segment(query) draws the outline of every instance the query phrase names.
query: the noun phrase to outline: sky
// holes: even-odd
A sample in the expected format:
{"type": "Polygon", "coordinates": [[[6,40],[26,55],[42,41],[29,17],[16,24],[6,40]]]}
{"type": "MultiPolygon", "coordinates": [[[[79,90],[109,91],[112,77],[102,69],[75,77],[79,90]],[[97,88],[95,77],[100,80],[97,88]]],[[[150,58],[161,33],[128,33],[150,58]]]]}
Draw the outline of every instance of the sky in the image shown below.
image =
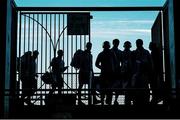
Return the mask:
{"type": "Polygon", "coordinates": [[[16,4],[19,6],[33,6],[40,7],[45,6],[62,7],[79,6],[77,7],[84,6],[112,6],[110,7],[117,6],[152,6],[162,6],[165,2],[167,0],[15,0],[16,4]]]}
{"type": "MultiPolygon", "coordinates": [[[[98,54],[102,51],[102,44],[104,41],[108,41],[112,44],[112,40],[116,38],[120,40],[120,42],[119,49],[123,50],[123,43],[128,40],[132,43],[132,47],[131,50],[134,50],[136,48],[135,43],[135,41],[139,38],[144,40],[144,46],[147,50],[148,48],[149,43],[151,40],[151,28],[156,18],[158,13],[157,11],[145,12],[140,11],[128,12],[121,11],[111,12],[98,12],[94,11],[90,14],[94,17],[91,21],[91,40],[93,45],[92,50],[93,57],[93,61],[94,63],[96,59],[98,54]]],[[[103,7],[110,7],[131,6],[163,6],[166,0],[15,0],[17,6],[22,7],[103,7]]],[[[94,70],[98,72],[99,72],[99,68],[98,70],[94,65],[94,70]]]]}

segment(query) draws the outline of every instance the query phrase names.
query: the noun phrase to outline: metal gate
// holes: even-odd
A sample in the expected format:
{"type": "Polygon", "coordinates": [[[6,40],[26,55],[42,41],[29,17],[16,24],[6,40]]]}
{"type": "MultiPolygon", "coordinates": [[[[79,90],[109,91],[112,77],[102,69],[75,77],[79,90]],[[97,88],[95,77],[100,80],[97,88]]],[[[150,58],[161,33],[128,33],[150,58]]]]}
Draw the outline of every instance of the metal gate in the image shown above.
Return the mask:
{"type": "MultiPolygon", "coordinates": [[[[68,15],[71,14],[75,14],[74,12],[70,13],[71,12],[64,12],[66,11],[60,12],[61,11],[52,12],[46,11],[48,12],[32,11],[19,11],[18,14],[18,28],[17,51],[17,57],[21,57],[25,52],[30,51],[38,50],[39,51],[39,55],[36,61],[37,63],[37,68],[38,78],[37,82],[38,90],[32,98],[32,101],[34,101],[34,103],[39,105],[43,105],[43,98],[44,100],[46,94],[48,94],[49,89],[51,89],[50,85],[44,83],[41,79],[42,74],[44,74],[47,70],[48,72],[48,67],[50,66],[50,62],[55,55],[56,57],[57,50],[61,49],[65,52],[64,53],[63,59],[65,63],[65,66],[69,66],[69,68],[64,72],[63,77],[64,81],[64,85],[63,89],[66,90],[62,92],[65,94],[74,94],[77,92],[75,91],[71,91],[78,88],[78,71],[71,67],[70,64],[72,57],[76,50],[80,49],[84,50],[86,42],[90,41],[90,34],[82,35],[68,35],[67,27],[67,23],[68,15]]],[[[20,93],[21,95],[22,86],[21,79],[20,81],[18,70],[17,72],[17,78],[18,88],[20,89],[20,93]]],[[[86,13],[90,15],[88,11],[86,13]]],[[[85,86],[86,89],[89,86],[85,86]]],[[[82,14],[80,13],[78,12],[78,14],[82,14]]]]}

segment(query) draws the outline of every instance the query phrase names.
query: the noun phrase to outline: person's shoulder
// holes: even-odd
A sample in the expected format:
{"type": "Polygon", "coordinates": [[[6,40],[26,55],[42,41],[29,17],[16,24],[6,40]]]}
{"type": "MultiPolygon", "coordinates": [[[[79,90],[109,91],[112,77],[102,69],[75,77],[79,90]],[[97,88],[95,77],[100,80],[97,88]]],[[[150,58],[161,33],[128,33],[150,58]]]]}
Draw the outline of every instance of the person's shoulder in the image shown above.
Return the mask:
{"type": "Polygon", "coordinates": [[[98,56],[99,57],[100,57],[105,53],[103,51],[99,53],[98,56]]]}
{"type": "Polygon", "coordinates": [[[150,54],[150,52],[146,49],[144,49],[144,51],[146,54],[150,54]]]}
{"type": "Polygon", "coordinates": [[[132,50],[131,53],[136,53],[138,51],[136,50],[132,50]]]}
{"type": "Polygon", "coordinates": [[[56,62],[58,58],[57,57],[53,57],[55,58],[52,58],[52,62],[56,62]]]}
{"type": "Polygon", "coordinates": [[[119,52],[124,52],[120,49],[118,49],[119,52]]]}

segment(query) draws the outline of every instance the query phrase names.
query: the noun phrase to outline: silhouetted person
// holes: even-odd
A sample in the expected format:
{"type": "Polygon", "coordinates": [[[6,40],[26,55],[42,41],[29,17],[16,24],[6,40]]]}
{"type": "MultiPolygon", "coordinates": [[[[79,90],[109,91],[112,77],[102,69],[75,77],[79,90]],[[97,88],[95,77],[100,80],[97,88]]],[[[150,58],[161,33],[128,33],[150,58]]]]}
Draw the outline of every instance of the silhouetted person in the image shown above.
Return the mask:
{"type": "Polygon", "coordinates": [[[36,50],[34,51],[33,52],[31,59],[31,65],[30,63],[31,68],[30,75],[31,73],[32,86],[34,93],[36,88],[37,90],[37,76],[38,78],[37,71],[37,65],[36,60],[39,54],[40,53],[36,50]]]}
{"type": "Polygon", "coordinates": [[[58,56],[53,58],[50,64],[51,67],[52,65],[52,71],[54,82],[52,85],[52,88],[50,92],[49,93],[50,96],[55,90],[57,86],[58,88],[58,94],[61,94],[61,90],[63,86],[64,81],[62,75],[64,71],[68,68],[68,66],[64,67],[64,62],[62,58],[64,54],[63,50],[58,50],[57,52],[58,56]]]}
{"type": "Polygon", "coordinates": [[[30,97],[34,94],[35,90],[36,88],[37,90],[37,83],[36,76],[37,78],[36,69],[36,63],[35,61],[38,56],[39,52],[38,51],[34,51],[32,55],[32,53],[33,52],[30,51],[26,52],[23,56],[22,58],[21,56],[21,65],[20,76],[22,83],[22,98],[27,104],[28,105],[32,105],[30,97]]]}
{"type": "Polygon", "coordinates": [[[133,70],[134,68],[132,80],[134,88],[136,88],[135,93],[134,102],[133,104],[141,106],[144,105],[148,104],[149,102],[150,93],[148,83],[149,85],[149,78],[150,78],[149,74],[152,68],[152,65],[151,56],[148,50],[144,49],[143,46],[143,41],[141,39],[137,39],[139,40],[136,40],[136,45],[137,49],[133,51],[133,70]]]}
{"type": "Polygon", "coordinates": [[[90,85],[92,81],[93,74],[92,59],[91,49],[92,47],[92,43],[88,42],[86,45],[86,49],[82,52],[80,60],[79,75],[79,80],[78,95],[78,104],[80,105],[84,105],[84,104],[81,100],[81,90],[84,84],[86,84],[90,85]]]}
{"type": "Polygon", "coordinates": [[[164,82],[162,77],[161,76],[162,72],[161,67],[162,69],[160,56],[161,58],[160,52],[156,44],[152,42],[150,42],[149,47],[149,48],[151,51],[151,55],[153,66],[151,77],[150,82],[150,86],[152,90],[152,98],[151,102],[152,104],[156,104],[161,101],[163,97],[163,93],[162,90],[164,86],[164,82]]]}
{"type": "MultiPolygon", "coordinates": [[[[113,58],[115,58],[114,61],[115,70],[114,75],[113,86],[111,87],[116,88],[122,88],[121,73],[121,69],[120,65],[122,61],[122,51],[119,49],[118,48],[120,41],[118,39],[114,39],[113,41],[113,45],[112,49],[111,49],[115,57],[113,58]]],[[[118,103],[117,99],[119,94],[123,92],[117,91],[115,91],[115,99],[114,104],[118,104],[118,103]]]]}
{"type": "Polygon", "coordinates": [[[110,43],[107,41],[106,40],[103,44],[103,48],[104,48],[102,52],[98,54],[98,57],[97,57],[95,65],[100,69],[101,69],[101,73],[100,78],[102,92],[101,93],[101,101],[103,105],[104,103],[104,99],[106,95],[106,104],[110,105],[112,101],[112,91],[109,89],[112,87],[112,83],[114,78],[112,77],[115,75],[113,75],[115,71],[114,60],[115,59],[114,56],[113,52],[110,49],[110,43]]]}
{"type": "Polygon", "coordinates": [[[132,91],[129,90],[129,88],[132,88],[132,80],[131,82],[132,74],[133,71],[132,70],[133,65],[132,67],[132,51],[130,50],[131,46],[131,42],[127,41],[124,44],[124,49],[122,53],[122,63],[121,72],[123,84],[123,88],[125,88],[128,90],[126,91],[125,92],[125,105],[131,105],[132,95],[132,91]]]}
{"type": "Polygon", "coordinates": [[[29,69],[30,65],[29,67],[32,52],[30,51],[27,52],[26,51],[22,57],[21,56],[20,71],[20,77],[22,84],[22,97],[23,101],[27,103],[27,104],[31,104],[30,99],[29,93],[30,95],[31,91],[30,93],[31,90],[31,87],[29,83],[30,83],[29,75],[30,67],[29,69]]]}

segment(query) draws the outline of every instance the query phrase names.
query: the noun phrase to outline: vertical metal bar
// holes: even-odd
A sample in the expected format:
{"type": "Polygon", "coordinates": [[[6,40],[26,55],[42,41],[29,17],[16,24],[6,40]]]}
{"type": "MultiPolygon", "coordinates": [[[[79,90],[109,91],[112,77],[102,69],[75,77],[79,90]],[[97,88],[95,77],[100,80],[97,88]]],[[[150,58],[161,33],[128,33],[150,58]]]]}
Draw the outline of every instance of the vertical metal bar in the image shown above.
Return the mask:
{"type": "Polygon", "coordinates": [[[25,45],[26,33],[26,17],[24,15],[24,52],[25,54],[25,49],[26,43],[25,45]]]}
{"type": "Polygon", "coordinates": [[[163,17],[164,19],[163,15],[163,11],[160,11],[161,15],[161,19],[162,29],[161,27],[162,31],[161,30],[162,34],[161,32],[162,40],[162,47],[163,61],[163,81],[167,80],[166,79],[165,76],[166,78],[165,72],[166,74],[165,65],[165,53],[164,48],[165,44],[164,41],[165,43],[164,36],[164,22],[163,17]]]}
{"type": "MultiPolygon", "coordinates": [[[[42,60],[43,54],[43,27],[41,27],[41,77],[42,75],[42,63],[43,61],[42,62],[43,58],[42,60]]],[[[42,93],[45,93],[43,92],[45,91],[41,91],[41,100],[40,104],[42,105],[42,99],[43,101],[42,96],[43,98],[42,93]]],[[[41,23],[43,26],[43,14],[41,14],[41,23]]],[[[40,83],[42,87],[42,79],[40,82],[40,83]]],[[[42,90],[42,88],[40,89],[42,90]]]]}
{"type": "Polygon", "coordinates": [[[80,49],[82,49],[82,35],[80,35],[80,49]]]}
{"type": "MultiPolygon", "coordinates": [[[[21,35],[22,33],[21,28],[21,24],[22,20],[21,22],[22,18],[21,15],[22,17],[21,12],[20,10],[19,16],[20,15],[19,28],[19,59],[21,56],[21,35]]],[[[21,65],[20,63],[19,70],[19,77],[18,75],[19,81],[18,79],[19,85],[19,90],[20,88],[20,79],[21,75],[20,77],[21,71],[21,65]]],[[[20,58],[18,62],[20,62],[21,59],[20,58]]],[[[21,92],[22,91],[19,91],[19,95],[21,92]]]]}
{"type": "MultiPolygon", "coordinates": [[[[63,52],[65,50],[64,37],[64,31],[63,34],[63,52]]],[[[65,15],[63,13],[63,28],[64,30],[64,26],[65,16],[64,18],[65,15]]],[[[63,59],[64,61],[64,57],[63,55],[63,59]]],[[[64,75],[63,73],[63,77],[64,79],[64,75]]],[[[63,88],[64,90],[64,85],[63,88]]],[[[64,91],[63,92],[64,94],[64,91]]]]}
{"type": "MultiPolygon", "coordinates": [[[[90,26],[91,28],[90,23],[90,17],[89,17],[88,21],[89,25],[88,23],[89,28],[88,26],[89,30],[89,41],[87,42],[91,42],[91,30],[90,26]]],[[[91,92],[92,91],[88,90],[89,95],[88,100],[89,98],[88,102],[89,106],[91,103],[91,94],[90,96],[91,92]]],[[[88,89],[91,89],[92,87],[92,80],[89,81],[88,89]]],[[[89,14],[89,16],[90,16],[90,15],[89,14]]]]}
{"type": "MultiPolygon", "coordinates": [[[[56,16],[55,18],[56,14],[52,14],[54,15],[54,27],[53,25],[54,30],[53,35],[54,33],[54,45],[55,45],[57,44],[56,43],[56,24],[55,26],[56,22],[56,18],[55,20],[56,16]]],[[[56,54],[56,49],[57,51],[56,46],[53,47],[55,48],[53,49],[54,51],[54,57],[56,54]]]]}
{"type": "MultiPolygon", "coordinates": [[[[85,48],[86,44],[86,38],[84,34],[84,46],[83,47],[85,51],[86,46],[85,48]]],[[[85,89],[87,89],[87,85],[85,85],[85,89]]],[[[87,93],[87,91],[84,92],[87,93]]]]}
{"type": "MultiPolygon", "coordinates": [[[[56,46],[56,14],[54,14],[54,43],[56,46]]],[[[56,48],[56,50],[57,50],[57,49],[56,48]]],[[[55,52],[56,52],[56,51],[55,50],[55,52]]]]}
{"type": "MultiPolygon", "coordinates": [[[[60,34],[60,13],[58,16],[58,38],[60,34]]],[[[58,49],[60,49],[60,41],[58,44],[58,49]]],[[[60,38],[59,37],[59,39],[60,39],[60,38]]]]}
{"type": "MultiPolygon", "coordinates": [[[[33,30],[32,35],[33,33],[32,37],[33,37],[32,45],[32,49],[34,52],[34,19],[33,21],[33,30]]],[[[34,18],[34,13],[33,15],[33,20],[34,18]]]]}
{"type": "MultiPolygon", "coordinates": [[[[32,32],[32,51],[34,51],[34,20],[33,20],[32,27],[33,31],[32,32]]],[[[33,15],[33,19],[34,19],[34,13],[33,15]]]]}
{"type": "Polygon", "coordinates": [[[25,53],[26,45],[26,17],[24,15],[24,51],[23,55],[25,53]]]}
{"type": "MultiPolygon", "coordinates": [[[[28,19],[28,50],[29,52],[30,42],[30,19],[29,17],[28,19]]],[[[30,13],[29,16],[30,17],[30,13]]]]}
{"type": "MultiPolygon", "coordinates": [[[[49,46],[50,44],[49,48],[50,46],[50,55],[49,58],[50,56],[49,61],[51,61],[51,42],[54,42],[52,41],[51,40],[49,46]]],[[[50,22],[49,20],[50,24],[50,37],[52,33],[51,32],[51,13],[50,16],[50,22]]],[[[54,55],[54,57],[55,57],[55,56],[54,55]]]]}
{"type": "Polygon", "coordinates": [[[84,35],[84,50],[86,46],[86,35],[84,35]]]}
{"type": "MultiPolygon", "coordinates": [[[[46,36],[45,41],[45,71],[47,71],[47,34],[44,36],[46,36]]],[[[47,30],[47,13],[46,16],[46,23],[45,27],[47,30]]],[[[47,89],[45,84],[45,90],[47,89]]],[[[45,91],[45,95],[46,93],[47,95],[47,91],[45,91]]]]}
{"type": "MultiPolygon", "coordinates": [[[[66,34],[67,38],[67,65],[69,62],[69,36],[67,35],[66,34]]],[[[67,79],[67,85],[69,85],[69,81],[68,83],[69,80],[68,78],[69,76],[69,70],[67,68],[67,75],[66,73],[67,79]]],[[[67,88],[68,90],[68,87],[67,88]]],[[[68,93],[69,93],[69,92],[68,91],[68,93]]]]}
{"type": "MultiPolygon", "coordinates": [[[[76,71],[76,82],[75,80],[76,84],[76,90],[77,88],[77,83],[78,79],[77,70],[76,71]]],[[[77,34],[75,39],[76,41],[76,52],[77,50],[77,34]]]]}
{"type": "MultiPolygon", "coordinates": [[[[71,35],[71,59],[73,56],[73,35],[71,35]]],[[[73,88],[73,67],[71,67],[71,88],[73,88]]],[[[71,93],[72,95],[72,90],[71,93]]]]}
{"type": "MultiPolygon", "coordinates": [[[[37,32],[36,30],[37,34],[37,43],[36,48],[38,51],[38,44],[39,32],[39,27],[37,23],[37,32]]],[[[39,21],[39,14],[37,14],[37,21],[39,21]]],[[[37,59],[37,67],[38,69],[38,57],[37,59]]],[[[39,94],[39,92],[36,93],[39,94]]],[[[39,83],[38,80],[37,82],[39,83]]],[[[36,98],[37,100],[37,95],[36,98]]],[[[39,70],[37,70],[37,71],[38,71],[39,70]]]]}

